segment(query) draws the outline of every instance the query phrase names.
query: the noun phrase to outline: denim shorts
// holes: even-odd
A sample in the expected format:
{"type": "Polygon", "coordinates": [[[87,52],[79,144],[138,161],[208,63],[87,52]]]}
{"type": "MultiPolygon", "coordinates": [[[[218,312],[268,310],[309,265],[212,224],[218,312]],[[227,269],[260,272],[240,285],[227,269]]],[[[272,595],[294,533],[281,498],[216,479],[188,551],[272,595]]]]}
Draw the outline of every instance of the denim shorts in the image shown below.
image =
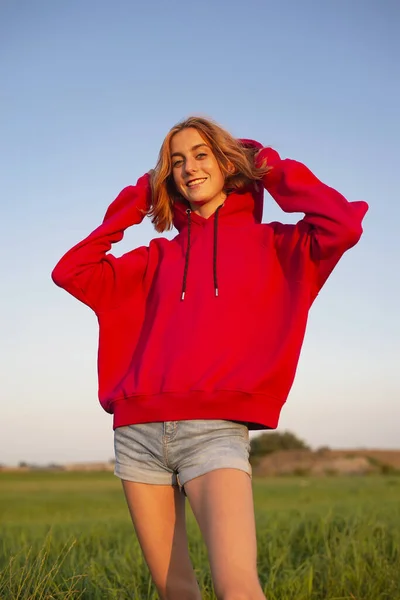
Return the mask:
{"type": "Polygon", "coordinates": [[[114,432],[115,464],[114,474],[124,480],[150,484],[175,485],[184,493],[184,484],[193,479],[218,468],[232,468],[244,471],[252,478],[252,470],[249,460],[250,446],[249,431],[246,425],[228,420],[183,420],[177,421],[155,422],[118,427],[114,432]]]}

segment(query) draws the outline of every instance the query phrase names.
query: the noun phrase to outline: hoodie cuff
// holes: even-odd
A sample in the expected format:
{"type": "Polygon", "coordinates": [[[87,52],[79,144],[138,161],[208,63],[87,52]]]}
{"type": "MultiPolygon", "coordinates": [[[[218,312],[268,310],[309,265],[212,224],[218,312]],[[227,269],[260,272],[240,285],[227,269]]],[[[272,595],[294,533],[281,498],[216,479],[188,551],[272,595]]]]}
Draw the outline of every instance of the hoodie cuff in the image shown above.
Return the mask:
{"type": "Polygon", "coordinates": [[[272,168],[263,178],[264,187],[268,190],[268,188],[276,184],[281,180],[282,174],[281,167],[282,161],[277,151],[269,147],[266,147],[261,149],[258,153],[255,158],[255,163],[257,167],[261,167],[264,163],[267,166],[272,168]]]}
{"type": "Polygon", "coordinates": [[[277,151],[270,147],[263,147],[258,153],[256,159],[256,163],[259,167],[259,163],[265,160],[267,160],[267,162],[268,166],[272,166],[277,163],[281,160],[279,155],[277,151]]]}
{"type": "Polygon", "coordinates": [[[150,177],[148,173],[139,178],[135,186],[132,185],[125,187],[107,209],[103,222],[111,218],[124,210],[135,207],[137,209],[139,222],[143,219],[145,215],[142,211],[146,212],[150,209],[151,201],[151,192],[150,177]]]}

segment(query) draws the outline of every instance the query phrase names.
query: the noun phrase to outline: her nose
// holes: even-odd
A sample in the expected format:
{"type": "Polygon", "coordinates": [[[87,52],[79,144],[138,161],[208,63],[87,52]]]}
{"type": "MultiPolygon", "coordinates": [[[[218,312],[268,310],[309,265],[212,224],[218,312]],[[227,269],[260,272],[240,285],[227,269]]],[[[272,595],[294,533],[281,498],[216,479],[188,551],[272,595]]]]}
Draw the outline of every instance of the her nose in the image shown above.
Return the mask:
{"type": "Polygon", "coordinates": [[[194,172],[198,169],[197,168],[195,160],[191,159],[187,159],[185,163],[185,171],[189,174],[194,172]]]}

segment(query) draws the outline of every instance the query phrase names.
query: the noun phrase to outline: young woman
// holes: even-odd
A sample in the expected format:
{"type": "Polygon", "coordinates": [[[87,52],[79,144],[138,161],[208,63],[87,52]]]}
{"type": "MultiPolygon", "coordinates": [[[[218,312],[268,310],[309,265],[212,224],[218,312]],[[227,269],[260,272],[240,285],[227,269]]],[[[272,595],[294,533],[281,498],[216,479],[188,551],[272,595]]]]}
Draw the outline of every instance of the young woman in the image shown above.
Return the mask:
{"type": "Polygon", "coordinates": [[[310,306],[343,253],[358,242],[362,232],[361,221],[368,208],[364,202],[348,202],[341,194],[319,181],[301,162],[282,160],[275,151],[250,140],[237,140],[212,121],[192,117],[174,127],[164,139],[155,170],[139,179],[136,185],[125,188],[107,210],[103,223],[62,258],[52,273],[54,282],[96,311],[100,329],[98,364],[100,402],[105,410],[114,415],[116,464],[114,473],[121,478],[130,513],[146,561],[161,599],[199,600],[201,596],[189,556],[185,520],[185,501],[187,497],[206,543],[216,596],[221,600],[258,600],[265,598],[257,574],[256,537],[249,458],[249,430],[275,428],[295,375],[310,306]],[[108,253],[112,244],[121,240],[127,227],[139,224],[147,213],[159,233],[175,226],[179,234],[171,241],[159,238],[118,258],[108,253]],[[261,225],[264,187],[284,211],[306,213],[295,226],[275,222],[261,225]]]}

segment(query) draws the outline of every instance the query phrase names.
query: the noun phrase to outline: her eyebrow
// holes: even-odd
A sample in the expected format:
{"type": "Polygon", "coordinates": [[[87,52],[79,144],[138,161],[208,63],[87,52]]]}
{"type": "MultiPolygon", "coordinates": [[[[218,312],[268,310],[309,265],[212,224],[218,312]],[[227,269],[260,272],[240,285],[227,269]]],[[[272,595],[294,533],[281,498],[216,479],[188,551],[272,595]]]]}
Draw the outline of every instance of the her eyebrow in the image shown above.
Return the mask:
{"type": "MultiPolygon", "coordinates": [[[[200,147],[205,146],[208,148],[210,147],[208,145],[204,143],[201,143],[196,145],[191,148],[191,151],[194,151],[200,147]]],[[[184,156],[183,154],[179,152],[174,152],[176,153],[171,154],[171,158],[175,156],[184,156]]]]}

